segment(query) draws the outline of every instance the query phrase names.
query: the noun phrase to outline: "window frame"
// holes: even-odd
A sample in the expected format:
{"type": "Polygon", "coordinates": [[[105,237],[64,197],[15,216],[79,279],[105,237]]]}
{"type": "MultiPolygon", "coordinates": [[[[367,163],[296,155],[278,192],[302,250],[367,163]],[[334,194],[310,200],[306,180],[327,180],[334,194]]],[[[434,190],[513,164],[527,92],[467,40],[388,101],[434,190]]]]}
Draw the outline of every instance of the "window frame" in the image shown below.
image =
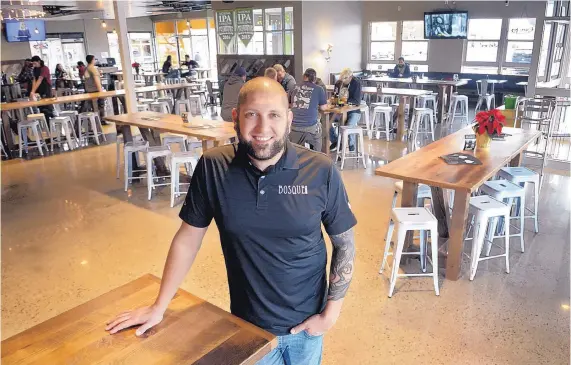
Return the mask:
{"type": "Polygon", "coordinates": [[[509,24],[512,19],[535,19],[534,32],[535,34],[535,27],[537,27],[537,18],[525,17],[527,18],[509,18],[505,19],[507,24],[506,25],[505,47],[503,47],[504,52],[503,52],[501,60],[502,60],[501,66],[511,68],[515,67],[518,68],[527,68],[529,74],[529,70],[533,61],[533,53],[534,39],[528,40],[516,40],[518,39],[510,40],[509,37],[509,24]],[[507,59],[507,53],[508,47],[510,42],[523,42],[531,44],[532,48],[532,59],[530,63],[526,63],[508,62],[507,59]]]}
{"type": "Polygon", "coordinates": [[[502,36],[504,33],[504,28],[505,22],[503,18],[468,18],[468,38],[464,41],[463,60],[462,67],[493,67],[497,69],[497,73],[499,74],[501,69],[502,49],[502,36]],[[500,33],[498,39],[469,39],[470,29],[470,20],[501,20],[500,33]],[[498,44],[496,56],[496,61],[471,61],[467,60],[468,50],[470,42],[494,42],[498,44]]]}
{"type": "MultiPolygon", "coordinates": [[[[429,58],[429,52],[430,46],[429,39],[424,38],[424,24],[423,27],[423,38],[415,40],[405,40],[403,36],[404,26],[404,22],[419,22],[424,23],[423,19],[419,21],[417,20],[404,20],[400,22],[400,27],[401,29],[400,34],[401,38],[400,43],[400,54],[402,57],[402,50],[405,43],[410,43],[414,42],[421,43],[426,43],[426,58],[423,60],[410,60],[405,58],[406,62],[412,65],[417,64],[417,65],[428,64],[429,58]]],[[[397,31],[398,29],[398,23],[397,25],[397,31]]]]}
{"type": "Polygon", "coordinates": [[[368,38],[368,61],[372,63],[384,63],[391,62],[395,63],[398,58],[397,55],[398,48],[399,28],[399,21],[369,21],[368,38]],[[393,40],[372,40],[372,31],[373,23],[395,23],[395,36],[393,40]],[[377,60],[372,59],[372,43],[394,43],[393,52],[393,60],[389,59],[377,60]]]}

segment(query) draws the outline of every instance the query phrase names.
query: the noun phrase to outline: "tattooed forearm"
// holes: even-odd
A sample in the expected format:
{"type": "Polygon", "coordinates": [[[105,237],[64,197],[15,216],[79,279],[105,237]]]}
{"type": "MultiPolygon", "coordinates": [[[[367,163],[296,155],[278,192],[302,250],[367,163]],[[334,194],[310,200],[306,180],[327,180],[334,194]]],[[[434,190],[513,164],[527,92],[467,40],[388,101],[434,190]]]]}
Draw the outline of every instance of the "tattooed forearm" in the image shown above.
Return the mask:
{"type": "Polygon", "coordinates": [[[331,241],[333,245],[333,249],[329,279],[330,283],[328,297],[329,300],[337,300],[342,298],[345,296],[350,284],[353,274],[353,268],[355,252],[354,233],[352,228],[342,234],[330,236],[331,241]]]}

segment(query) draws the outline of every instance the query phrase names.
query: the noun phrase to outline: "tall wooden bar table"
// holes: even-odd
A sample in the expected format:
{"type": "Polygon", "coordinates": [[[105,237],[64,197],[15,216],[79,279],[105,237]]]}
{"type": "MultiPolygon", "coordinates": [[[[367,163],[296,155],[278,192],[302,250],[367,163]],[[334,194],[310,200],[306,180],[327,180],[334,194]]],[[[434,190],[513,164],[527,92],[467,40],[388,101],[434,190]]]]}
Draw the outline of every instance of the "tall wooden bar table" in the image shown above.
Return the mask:
{"type": "Polygon", "coordinates": [[[1,355],[2,365],[54,364],[70,365],[105,364],[140,365],[182,365],[193,364],[216,365],[252,365],[277,346],[277,337],[183,290],[178,290],[166,311],[163,321],[140,337],[135,336],[135,328],[127,329],[111,336],[105,330],[105,323],[124,310],[152,304],[159,291],[160,279],[148,273],[144,276],[3,341],[1,355]]]}
{"type": "Polygon", "coordinates": [[[417,187],[420,182],[432,187],[433,201],[439,202],[439,206],[435,207],[435,214],[439,221],[439,236],[448,236],[446,264],[446,278],[450,280],[456,280],[460,277],[464,237],[464,230],[466,223],[470,196],[485,182],[497,173],[500,168],[506,165],[515,166],[521,165],[522,153],[531,142],[541,135],[540,131],[526,130],[515,128],[504,128],[503,133],[512,134],[503,141],[492,141],[489,149],[476,150],[475,156],[481,161],[483,165],[448,165],[439,157],[441,156],[462,151],[465,135],[474,133],[470,126],[459,131],[376,169],[375,175],[403,180],[402,207],[414,207],[416,203],[417,187]],[[455,190],[452,217],[448,217],[448,209],[442,188],[455,190]]]}

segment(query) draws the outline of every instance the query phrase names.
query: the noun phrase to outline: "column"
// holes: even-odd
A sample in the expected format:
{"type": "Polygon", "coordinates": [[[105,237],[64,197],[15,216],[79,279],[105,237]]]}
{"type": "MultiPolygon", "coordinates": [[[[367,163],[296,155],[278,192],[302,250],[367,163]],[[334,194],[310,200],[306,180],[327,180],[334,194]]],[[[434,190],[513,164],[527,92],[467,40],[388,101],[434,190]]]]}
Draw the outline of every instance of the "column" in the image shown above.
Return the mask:
{"type": "Polygon", "coordinates": [[[135,87],[133,74],[131,57],[129,47],[126,11],[126,7],[128,6],[128,2],[119,0],[114,0],[113,2],[115,17],[117,25],[117,31],[119,47],[121,57],[124,87],[125,91],[125,99],[127,112],[132,113],[137,111],[137,103],[135,91],[135,87]]]}

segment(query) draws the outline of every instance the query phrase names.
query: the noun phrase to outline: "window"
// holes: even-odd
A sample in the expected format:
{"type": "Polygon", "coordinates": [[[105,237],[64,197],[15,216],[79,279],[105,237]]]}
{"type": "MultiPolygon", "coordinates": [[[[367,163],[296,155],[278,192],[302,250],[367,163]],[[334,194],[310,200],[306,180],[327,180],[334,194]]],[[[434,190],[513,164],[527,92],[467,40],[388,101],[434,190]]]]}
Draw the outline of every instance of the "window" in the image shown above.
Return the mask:
{"type": "Polygon", "coordinates": [[[159,68],[163,66],[162,65],[166,60],[168,56],[171,56],[173,68],[178,64],[178,47],[175,27],[175,23],[172,21],[166,21],[164,22],[155,22],[155,29],[157,52],[159,68]]]}
{"type": "Polygon", "coordinates": [[[509,63],[529,64],[531,63],[533,47],[533,42],[535,31],[535,18],[522,18],[520,19],[510,19],[508,28],[507,41],[506,56],[505,61],[509,63]]]}
{"type": "Polygon", "coordinates": [[[219,54],[239,54],[244,55],[248,54],[261,55],[293,55],[294,51],[294,36],[293,7],[287,7],[283,8],[253,9],[254,30],[254,34],[247,46],[235,36],[227,43],[218,38],[219,54]]]}
{"type": "Polygon", "coordinates": [[[537,76],[543,81],[546,74],[548,51],[549,53],[550,40],[552,29],[552,23],[545,23],[542,39],[538,68],[538,72],[537,76]]]}
{"type": "Polygon", "coordinates": [[[402,47],[401,54],[405,59],[407,61],[428,61],[428,42],[424,37],[424,21],[403,21],[402,26],[402,47]]]}
{"type": "MultiPolygon", "coordinates": [[[[129,48],[131,56],[131,61],[139,63],[144,70],[154,70],[154,49],[152,46],[152,34],[148,32],[128,32],[129,48]]],[[[118,34],[111,32],[107,33],[109,48],[109,53],[110,57],[115,58],[116,64],[119,69],[122,69],[121,57],[118,40],[118,34]]]]}
{"type": "Polygon", "coordinates": [[[496,63],[499,57],[497,57],[502,25],[502,19],[469,19],[468,28],[468,38],[465,62],[488,63],[496,63]]]}
{"type": "Polygon", "coordinates": [[[397,30],[397,22],[372,22],[370,25],[370,60],[375,61],[388,61],[386,60],[395,61],[395,46],[397,30]]]}
{"type": "Polygon", "coordinates": [[[44,61],[46,65],[53,73],[57,64],[61,64],[69,75],[73,75],[78,61],[85,61],[86,56],[84,42],[82,33],[55,33],[47,35],[46,41],[33,41],[29,43],[32,55],[39,55],[44,61]]]}

